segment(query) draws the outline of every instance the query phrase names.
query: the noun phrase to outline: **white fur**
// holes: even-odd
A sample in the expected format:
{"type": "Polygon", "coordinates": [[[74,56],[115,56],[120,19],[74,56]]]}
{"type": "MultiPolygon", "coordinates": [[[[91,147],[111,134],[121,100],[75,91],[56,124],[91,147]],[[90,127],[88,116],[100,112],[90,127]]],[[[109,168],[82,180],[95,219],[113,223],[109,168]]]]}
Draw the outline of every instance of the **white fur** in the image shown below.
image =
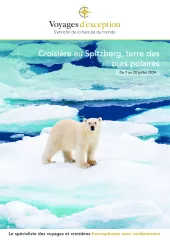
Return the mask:
{"type": "Polygon", "coordinates": [[[51,163],[52,158],[57,152],[62,151],[64,156],[64,161],[67,162],[75,162],[75,161],[72,157],[72,151],[76,149],[76,160],[77,165],[82,168],[86,168],[96,164],[96,162],[94,159],[94,155],[97,147],[100,134],[101,124],[102,120],[101,118],[95,119],[97,118],[90,118],[89,120],[85,119],[82,123],[72,120],[62,120],[56,124],[52,129],[48,139],[47,144],[43,156],[43,163],[51,163]],[[94,128],[94,131],[90,130],[94,128]]]}

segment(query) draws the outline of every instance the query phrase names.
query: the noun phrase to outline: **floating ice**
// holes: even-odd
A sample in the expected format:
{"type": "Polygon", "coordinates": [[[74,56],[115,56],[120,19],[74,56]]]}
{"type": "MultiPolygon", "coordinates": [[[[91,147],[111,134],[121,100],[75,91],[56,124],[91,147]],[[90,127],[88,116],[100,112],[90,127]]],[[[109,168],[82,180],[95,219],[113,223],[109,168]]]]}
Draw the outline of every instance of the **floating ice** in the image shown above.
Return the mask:
{"type": "Polygon", "coordinates": [[[136,111],[140,111],[147,110],[146,108],[135,108],[136,111]]]}
{"type": "Polygon", "coordinates": [[[34,83],[35,86],[41,82],[41,85],[39,90],[41,96],[41,91],[43,87],[43,91],[45,96],[50,96],[50,93],[44,88],[51,88],[51,97],[55,99],[66,99],[83,101],[84,100],[114,99],[145,99],[163,97],[169,97],[170,93],[170,83],[169,78],[161,76],[153,76],[148,79],[140,76],[134,77],[125,77],[116,75],[116,70],[103,68],[91,67],[88,68],[88,76],[87,73],[87,67],[75,66],[71,64],[65,64],[61,70],[36,76],[31,79],[34,83]],[[99,84],[109,89],[100,91],[92,90],[92,85],[99,84]],[[55,96],[54,97],[53,90],[59,88],[55,96]],[[62,95],[58,94],[59,89],[62,91],[62,95]],[[160,88],[160,81],[164,82],[160,88]],[[67,89],[64,87],[67,86],[67,89]],[[150,91],[147,89],[150,88],[150,91]]]}
{"type": "MultiPolygon", "coordinates": [[[[165,69],[169,70],[170,64],[169,62],[170,58],[170,44],[165,42],[161,42],[155,41],[156,42],[134,41],[128,41],[124,40],[120,41],[111,41],[113,40],[108,41],[104,40],[105,41],[100,41],[97,43],[97,47],[98,46],[96,50],[100,52],[106,51],[107,52],[119,52],[121,53],[121,57],[117,56],[111,57],[99,56],[98,59],[102,66],[108,67],[112,67],[112,62],[119,62],[119,63],[118,67],[123,69],[128,67],[120,66],[120,62],[128,62],[129,66],[132,62],[146,61],[159,62],[160,66],[158,67],[153,67],[155,66],[150,67],[153,71],[153,69],[157,69],[158,71],[161,69],[165,69]],[[126,52],[143,52],[145,56],[141,57],[139,56],[126,57],[126,52]],[[148,56],[145,54],[150,51],[158,53],[159,53],[159,56],[156,56],[152,57],[151,54],[148,56]]],[[[143,69],[147,69],[147,66],[146,68],[142,66],[140,67],[143,69]]],[[[132,69],[136,68],[134,65],[132,69]]]]}
{"type": "Polygon", "coordinates": [[[97,165],[86,170],[76,167],[76,164],[68,164],[64,163],[62,154],[58,153],[54,158],[56,164],[42,165],[42,154],[47,140],[48,134],[44,134],[40,136],[26,139],[12,143],[2,143],[0,146],[0,174],[1,178],[0,185],[0,197],[12,198],[13,197],[21,199],[23,201],[38,201],[59,206],[63,205],[90,206],[95,206],[103,204],[109,204],[115,201],[149,201],[154,202],[162,209],[170,203],[169,185],[170,177],[169,173],[170,163],[169,159],[170,151],[170,145],[158,144],[151,140],[144,141],[127,133],[115,133],[115,125],[112,129],[111,123],[104,121],[99,146],[96,153],[97,165]]]}
{"type": "Polygon", "coordinates": [[[18,46],[10,55],[12,57],[17,58],[19,55],[19,58],[23,59],[26,63],[38,64],[42,64],[47,66],[51,66],[55,64],[61,64],[65,63],[79,60],[84,57],[84,52],[81,48],[74,44],[58,44],[44,43],[40,44],[36,43],[29,43],[31,44],[26,44],[18,46]],[[70,53],[69,55],[65,55],[63,56],[57,53],[62,51],[64,53],[70,53]],[[78,54],[78,55],[75,54],[79,53],[78,54]]]}
{"type": "Polygon", "coordinates": [[[169,97],[170,93],[170,83],[169,78],[165,77],[150,77],[150,81],[148,83],[148,79],[144,79],[143,77],[131,78],[131,79],[127,77],[126,80],[122,77],[117,77],[115,70],[107,69],[92,68],[88,68],[88,77],[86,73],[87,69],[84,67],[80,67],[74,66],[70,64],[67,64],[59,71],[47,74],[40,75],[32,78],[33,84],[35,84],[35,90],[37,85],[41,80],[41,86],[39,90],[41,97],[41,92],[42,88],[45,95],[50,96],[50,90],[51,92],[51,98],[58,99],[57,94],[55,96],[53,92],[59,88],[57,92],[62,90],[63,98],[58,94],[60,99],[80,100],[81,101],[85,100],[120,99],[146,99],[162,97],[169,97]],[[95,84],[100,84],[107,88],[102,91],[92,90],[92,86],[95,84]],[[160,80],[164,82],[161,89],[160,84],[160,80]],[[49,88],[47,92],[46,88],[49,88]],[[73,91],[75,95],[74,98],[73,91]],[[67,89],[64,87],[67,86],[67,89]],[[150,91],[147,89],[150,88],[150,91]],[[65,77],[67,74],[67,78],[65,77]]]}
{"type": "Polygon", "coordinates": [[[44,105],[36,106],[32,105],[24,107],[20,107],[0,114],[0,124],[6,124],[22,122],[38,121],[48,119],[64,118],[68,117],[72,117],[77,115],[78,111],[77,109],[66,106],[54,105],[50,105],[46,104],[44,105]]]}
{"type": "Polygon", "coordinates": [[[0,113],[0,131],[11,132],[22,132],[27,133],[40,132],[43,128],[48,126],[52,126],[59,120],[63,118],[72,118],[77,119],[77,116],[78,110],[67,106],[53,105],[44,104],[39,106],[32,105],[24,107],[20,107],[14,108],[4,112],[0,113]]]}
{"type": "Polygon", "coordinates": [[[6,111],[11,109],[13,106],[9,104],[6,104],[4,100],[0,98],[0,114],[6,111]]]}
{"type": "Polygon", "coordinates": [[[109,121],[105,121],[103,122],[103,126],[104,130],[106,127],[106,132],[108,128],[109,129],[115,134],[119,134],[118,135],[125,133],[128,133],[134,136],[146,136],[156,134],[158,133],[158,129],[155,127],[151,125],[147,124],[137,124],[128,122],[124,122],[114,121],[115,122],[109,121]]]}
{"type": "Polygon", "coordinates": [[[159,223],[159,229],[161,225],[161,227],[165,228],[169,228],[170,224],[170,219],[163,214],[160,209],[156,204],[148,202],[129,201],[123,202],[116,202],[109,205],[103,205],[85,210],[80,213],[74,214],[72,216],[62,217],[59,218],[46,209],[42,210],[25,203],[17,201],[7,203],[6,205],[0,205],[0,218],[6,220],[8,219],[9,223],[15,224],[16,228],[33,229],[37,229],[41,228],[45,229],[60,228],[67,228],[71,229],[78,228],[93,228],[94,224],[96,229],[96,224],[103,227],[110,226],[111,229],[118,228],[120,224],[124,228],[143,228],[157,228],[159,223]],[[129,223],[126,222],[129,218],[129,223]]]}
{"type": "MultiPolygon", "coordinates": [[[[83,50],[78,46],[85,47],[83,46],[96,42],[94,41],[70,41],[69,42],[57,41],[48,42],[38,41],[34,44],[29,41],[27,45],[25,41],[15,41],[12,43],[11,41],[1,42],[2,46],[5,44],[8,46],[19,44],[9,56],[0,58],[0,63],[1,67],[0,74],[0,82],[6,84],[6,86],[0,84],[0,96],[5,98],[20,99],[29,99],[33,100],[38,99],[47,99],[63,100],[63,99],[80,101],[89,100],[118,99],[147,99],[165,97],[169,97],[170,93],[170,89],[169,70],[169,55],[170,47],[169,43],[163,42],[125,41],[97,41],[98,46],[97,50],[102,51],[105,49],[107,51],[130,51],[133,46],[133,51],[141,51],[146,52],[148,49],[156,52],[160,51],[160,57],[154,57],[155,61],[160,61],[160,66],[158,70],[158,75],[142,76],[122,76],[118,75],[115,69],[88,67],[88,75],[87,72],[87,67],[76,66],[66,63],[83,58],[74,56],[61,58],[53,57],[37,57],[38,50],[42,48],[46,51],[55,51],[59,50],[75,52],[83,53],[83,50]],[[65,63],[61,70],[48,73],[42,68],[38,66],[41,73],[42,74],[38,75],[24,62],[37,64],[41,63],[50,66],[55,63],[65,63]],[[97,91],[93,89],[93,85],[98,84],[103,87],[104,91],[97,91]],[[164,84],[160,85],[161,80],[164,84]]],[[[112,59],[109,57],[97,57],[103,66],[110,66],[112,59]]],[[[128,61],[132,60],[130,57],[128,61]]]]}
{"type": "Polygon", "coordinates": [[[22,74],[23,77],[27,79],[31,78],[32,77],[37,75],[37,74],[29,69],[27,70],[23,73],[22,74]]]}
{"type": "Polygon", "coordinates": [[[24,134],[15,134],[10,137],[10,138],[15,139],[24,137],[24,134]]]}
{"type": "Polygon", "coordinates": [[[14,88],[10,87],[10,86],[0,82],[0,96],[2,97],[1,100],[3,97],[10,96],[10,92],[11,94],[14,90],[14,88]]]}
{"type": "Polygon", "coordinates": [[[22,62],[19,71],[14,68],[7,70],[7,64],[4,71],[0,70],[0,75],[2,74],[1,80],[4,84],[0,83],[0,96],[5,98],[34,100],[41,99],[64,100],[84,101],[87,100],[126,99],[147,99],[165,97],[169,97],[170,93],[170,83],[169,78],[161,76],[150,77],[149,79],[138,76],[138,77],[126,77],[116,75],[116,70],[103,68],[91,67],[88,68],[88,75],[86,67],[76,66],[68,63],[64,65],[61,70],[37,75],[31,71],[27,65],[25,67],[22,62]],[[104,89],[100,91],[92,89],[95,84],[100,85],[104,89]],[[160,85],[160,81],[164,81],[164,84],[160,85]],[[23,79],[25,75],[27,79],[23,79]],[[13,73],[13,78],[10,77],[13,73]],[[29,76],[33,76],[30,79],[29,76]]]}
{"type": "MultiPolygon", "coordinates": [[[[2,143],[0,146],[0,174],[1,178],[0,185],[0,198],[11,200],[19,199],[28,203],[37,202],[46,204],[49,206],[55,206],[63,209],[62,216],[67,215],[64,206],[71,209],[75,206],[84,208],[97,207],[93,209],[78,213],[65,218],[59,219],[51,213],[37,210],[29,206],[18,203],[13,203],[0,207],[0,215],[6,218],[13,211],[11,221],[21,228],[37,228],[41,227],[48,228],[58,227],[65,228],[72,228],[89,227],[95,225],[101,227],[108,226],[113,227],[119,224],[111,221],[122,219],[125,225],[129,223],[133,229],[134,226],[144,228],[153,227],[157,224],[164,228],[169,228],[169,222],[163,220],[165,212],[169,220],[170,212],[169,204],[170,200],[169,188],[170,174],[169,176],[170,164],[169,158],[170,152],[170,145],[156,144],[152,139],[145,141],[129,134],[137,135],[146,134],[143,124],[134,124],[134,130],[132,127],[134,123],[123,123],[103,121],[101,136],[98,148],[96,153],[97,165],[88,169],[80,169],[74,164],[68,164],[64,163],[62,154],[58,153],[54,158],[57,164],[43,165],[41,161],[42,154],[47,140],[49,130],[40,136],[29,138],[13,143],[2,143]],[[140,226],[141,216],[144,224],[140,226]],[[30,218],[26,217],[28,212],[30,212],[30,218]],[[109,206],[102,206],[100,205],[114,204],[109,206]],[[115,129],[121,127],[120,132],[115,129]],[[125,217],[130,219],[126,223],[125,217]],[[109,225],[104,225],[107,220],[109,225]],[[36,221],[31,221],[33,217],[36,221]]],[[[155,131],[155,128],[150,128],[146,125],[145,127],[149,133],[155,131]]]]}
{"type": "MultiPolygon", "coordinates": [[[[12,59],[8,57],[0,57],[0,67],[1,65],[0,73],[0,84],[6,84],[3,86],[7,85],[6,88],[10,86],[14,86],[16,87],[17,85],[21,86],[24,84],[26,87],[26,82],[27,81],[23,82],[24,78],[22,77],[21,72],[26,71],[29,67],[28,65],[20,61],[20,59],[16,58],[17,59],[12,59]]],[[[0,97],[1,95],[1,90],[3,93],[4,89],[2,88],[0,88],[0,97]]]]}
{"type": "Polygon", "coordinates": [[[141,123],[145,123],[162,124],[169,124],[170,122],[170,107],[162,107],[164,108],[151,109],[153,110],[146,111],[138,115],[134,116],[128,118],[128,121],[132,122],[141,123]]]}
{"type": "Polygon", "coordinates": [[[3,52],[9,53],[10,52],[14,49],[16,48],[17,44],[8,43],[6,42],[1,42],[0,40],[0,53],[3,52]]]}

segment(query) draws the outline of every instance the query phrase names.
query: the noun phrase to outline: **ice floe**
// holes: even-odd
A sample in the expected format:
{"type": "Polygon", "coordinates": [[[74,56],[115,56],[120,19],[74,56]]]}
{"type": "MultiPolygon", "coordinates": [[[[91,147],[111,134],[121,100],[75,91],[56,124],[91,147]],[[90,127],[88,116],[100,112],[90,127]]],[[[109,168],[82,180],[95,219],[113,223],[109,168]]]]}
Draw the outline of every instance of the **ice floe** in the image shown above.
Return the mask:
{"type": "Polygon", "coordinates": [[[110,228],[118,228],[121,223],[124,227],[133,228],[156,228],[158,227],[169,228],[170,224],[170,218],[161,212],[160,208],[156,204],[148,202],[132,201],[127,201],[117,202],[107,205],[103,205],[88,209],[70,216],[64,217],[58,217],[46,209],[40,210],[35,207],[25,203],[17,201],[13,201],[8,203],[4,205],[0,205],[0,218],[6,220],[8,219],[9,223],[15,224],[16,228],[33,229],[37,229],[41,228],[45,229],[60,228],[67,228],[71,229],[78,228],[92,228],[96,224],[103,227],[104,228],[108,228],[105,226],[110,226],[110,228]],[[129,223],[126,221],[129,220],[129,223]]]}
{"type": "MultiPolygon", "coordinates": [[[[0,81],[6,85],[0,85],[0,96],[5,98],[34,100],[37,99],[46,99],[63,100],[63,99],[79,101],[92,100],[117,99],[149,99],[165,97],[169,97],[170,93],[170,83],[168,75],[169,63],[169,52],[170,50],[169,43],[163,42],[125,41],[100,41],[96,42],[98,51],[103,51],[104,48],[107,51],[118,51],[123,49],[124,52],[132,48],[138,51],[142,51],[144,52],[149,50],[156,51],[160,49],[161,53],[159,58],[154,58],[156,62],[158,59],[161,65],[159,69],[161,72],[153,76],[126,76],[118,75],[116,69],[77,66],[70,64],[71,61],[78,60],[83,57],[75,57],[75,56],[59,58],[55,57],[41,57],[37,56],[37,52],[42,49],[49,51],[68,50],[72,52],[78,52],[83,53],[84,50],[80,48],[93,43],[96,41],[70,41],[69,42],[57,41],[48,42],[38,41],[33,43],[30,41],[27,42],[23,41],[15,41],[12,43],[11,41],[1,42],[1,45],[7,44],[6,48],[10,49],[18,44],[18,45],[10,55],[0,58],[0,63],[2,67],[0,73],[0,81]],[[47,73],[44,68],[36,65],[40,63],[49,66],[60,63],[64,65],[61,70],[47,73]],[[30,63],[34,63],[41,73],[40,75],[31,70],[30,63]],[[103,89],[101,92],[93,89],[94,84],[99,84],[103,89]],[[160,85],[161,80],[164,84],[160,85]]],[[[108,67],[112,60],[110,57],[97,57],[104,67],[108,67]]]]}
{"type": "Polygon", "coordinates": [[[8,62],[3,62],[4,69],[0,71],[0,96],[4,98],[17,99],[37,100],[38,99],[67,100],[81,101],[90,100],[131,99],[151,99],[156,98],[169,97],[170,93],[170,82],[168,77],[162,76],[153,76],[148,79],[140,76],[134,77],[128,77],[118,76],[115,69],[100,68],[94,67],[89,67],[87,72],[87,67],[77,66],[68,63],[64,64],[62,69],[55,71],[38,75],[34,72],[30,70],[30,66],[12,59],[10,67],[8,62]],[[100,91],[94,88],[95,85],[99,85],[101,89],[100,91]],[[164,84],[160,85],[160,81],[164,81],[164,84]]]}
{"type": "Polygon", "coordinates": [[[141,77],[129,77],[125,78],[116,75],[116,70],[112,69],[105,69],[94,67],[89,67],[87,72],[87,67],[75,66],[68,63],[63,66],[62,70],[36,75],[29,71],[28,76],[32,76],[31,78],[23,79],[23,76],[16,71],[17,76],[13,75],[16,80],[11,80],[11,72],[9,77],[6,70],[5,72],[8,77],[5,82],[4,80],[5,85],[1,85],[0,93],[4,98],[33,100],[40,99],[65,100],[83,101],[88,100],[126,99],[149,99],[165,97],[169,97],[170,93],[170,83],[169,78],[161,76],[150,77],[149,79],[141,77]],[[96,90],[93,88],[96,84],[100,86],[104,90],[96,90]],[[160,81],[164,81],[164,84],[160,85],[160,81]]]}
{"type": "Polygon", "coordinates": [[[1,178],[0,185],[0,198],[7,199],[18,199],[25,202],[39,202],[54,206],[77,206],[98,207],[69,217],[64,219],[59,219],[48,212],[49,222],[45,216],[46,212],[37,209],[18,203],[13,203],[0,207],[0,214],[2,217],[2,210],[6,218],[12,209],[16,209],[13,214],[14,220],[12,220],[17,226],[22,228],[31,227],[49,227],[74,228],[90,226],[94,221],[101,222],[111,221],[118,218],[135,218],[133,226],[141,227],[140,223],[141,215],[146,217],[143,223],[142,227],[155,227],[150,224],[156,221],[164,228],[168,227],[167,221],[162,220],[162,214],[166,214],[170,217],[170,203],[169,184],[170,178],[169,174],[170,166],[170,146],[163,144],[159,145],[152,139],[144,141],[135,136],[150,134],[156,132],[154,127],[144,124],[103,121],[103,125],[102,129],[100,142],[96,153],[97,165],[88,169],[80,169],[74,164],[68,164],[64,163],[62,154],[58,153],[54,158],[57,164],[43,165],[41,161],[42,153],[44,149],[50,129],[44,129],[42,135],[11,143],[2,143],[0,146],[0,174],[1,178]],[[26,217],[28,211],[31,211],[35,219],[34,224],[26,217]],[[107,205],[114,204],[105,208],[109,212],[104,214],[103,213],[105,207],[99,205],[107,205]],[[122,203],[127,201],[131,203],[126,204],[122,203]],[[150,217],[155,221],[149,221],[150,217]],[[12,207],[16,204],[16,208],[12,207]],[[10,210],[7,209],[11,205],[10,210]],[[119,201],[118,205],[115,203],[119,201]]]}
{"type": "Polygon", "coordinates": [[[10,197],[14,196],[24,200],[36,200],[44,202],[53,203],[58,205],[65,204],[83,204],[94,205],[111,203],[114,200],[151,200],[160,204],[169,204],[170,196],[168,193],[170,176],[169,177],[170,160],[169,162],[170,149],[170,145],[160,145],[156,143],[151,139],[146,141],[140,139],[127,133],[115,133],[115,127],[111,128],[111,123],[106,122],[103,126],[99,146],[97,150],[96,157],[98,161],[98,165],[87,170],[80,169],[74,164],[67,164],[63,162],[62,154],[58,153],[54,158],[57,163],[49,165],[43,165],[41,161],[42,154],[47,140],[48,134],[43,134],[39,136],[12,143],[2,143],[0,146],[0,172],[1,178],[0,187],[2,196],[10,197]],[[5,187],[10,186],[10,189],[5,189],[5,187]]]}
{"type": "Polygon", "coordinates": [[[0,53],[5,52],[5,53],[9,53],[18,46],[16,45],[18,44],[14,44],[6,42],[1,42],[0,40],[0,53]]]}
{"type": "MultiPolygon", "coordinates": [[[[99,62],[105,67],[110,67],[112,66],[112,62],[126,62],[124,61],[131,62],[135,62],[143,60],[144,61],[149,60],[147,61],[159,62],[161,66],[154,68],[158,70],[166,68],[168,71],[170,64],[169,62],[170,58],[170,44],[165,42],[157,41],[153,42],[137,41],[128,41],[124,40],[120,41],[111,41],[103,40],[105,41],[100,41],[97,43],[97,47],[98,46],[96,50],[100,52],[106,51],[107,52],[119,52],[121,53],[121,57],[119,59],[119,55],[114,57],[107,57],[103,56],[103,55],[98,57],[99,62]],[[143,57],[135,56],[130,57],[126,57],[126,52],[143,52],[144,56],[143,57]],[[152,57],[152,55],[146,56],[147,51],[148,52],[151,51],[155,53],[159,52],[159,56],[156,56],[152,57]]],[[[127,67],[121,66],[119,64],[120,68],[125,68],[127,67]]],[[[144,69],[146,67],[140,66],[144,69]]],[[[153,65],[151,69],[154,69],[153,65]]],[[[134,70],[135,66],[133,66],[134,70]]]]}
{"type": "Polygon", "coordinates": [[[148,111],[146,111],[142,113],[135,116],[130,117],[129,116],[128,121],[132,122],[141,123],[145,123],[162,124],[169,124],[170,122],[170,107],[161,107],[163,108],[152,109],[148,111]]]}
{"type": "Polygon", "coordinates": [[[110,121],[104,121],[103,124],[103,129],[110,129],[114,134],[118,134],[119,135],[123,133],[128,133],[134,136],[145,136],[152,135],[158,133],[158,129],[155,127],[151,125],[147,124],[137,124],[128,122],[110,121]]]}
{"type": "Polygon", "coordinates": [[[27,44],[21,45],[16,48],[10,55],[10,57],[15,58],[19,57],[21,59],[27,63],[38,64],[42,64],[47,66],[51,66],[55,64],[62,64],[68,62],[76,61],[79,60],[84,57],[84,51],[78,46],[74,44],[67,44],[69,43],[63,44],[58,44],[44,43],[40,44],[36,43],[29,43],[27,44]],[[61,51],[62,53],[64,55],[61,55],[61,51]]]}
{"type": "Polygon", "coordinates": [[[9,138],[15,139],[19,138],[23,138],[24,136],[24,134],[15,134],[13,135],[9,138]]]}
{"type": "MultiPolygon", "coordinates": [[[[20,60],[19,58],[13,59],[12,59],[8,57],[0,57],[0,63],[1,67],[0,72],[0,84],[5,84],[4,86],[4,88],[6,84],[6,88],[10,86],[11,88],[11,86],[15,87],[19,85],[19,86],[26,85],[26,81],[24,82],[23,83],[24,78],[22,77],[21,72],[23,72],[30,68],[27,64],[21,61],[20,60]]],[[[1,87],[0,90],[0,97],[1,95],[1,91],[4,91],[5,89],[1,87]]]]}
{"type": "Polygon", "coordinates": [[[77,115],[78,111],[77,109],[73,108],[67,106],[53,105],[44,104],[39,106],[32,105],[24,107],[19,107],[0,114],[0,124],[7,124],[21,122],[40,121],[40,120],[51,119],[61,118],[72,117],[77,115]]]}
{"type": "Polygon", "coordinates": [[[69,118],[78,119],[77,114],[78,114],[78,110],[74,108],[66,106],[44,104],[44,105],[37,106],[35,105],[31,105],[23,107],[17,107],[7,110],[7,106],[0,108],[0,131],[5,132],[29,133],[37,133],[39,132],[44,128],[48,126],[52,126],[58,121],[61,119],[65,118],[69,118]]]}

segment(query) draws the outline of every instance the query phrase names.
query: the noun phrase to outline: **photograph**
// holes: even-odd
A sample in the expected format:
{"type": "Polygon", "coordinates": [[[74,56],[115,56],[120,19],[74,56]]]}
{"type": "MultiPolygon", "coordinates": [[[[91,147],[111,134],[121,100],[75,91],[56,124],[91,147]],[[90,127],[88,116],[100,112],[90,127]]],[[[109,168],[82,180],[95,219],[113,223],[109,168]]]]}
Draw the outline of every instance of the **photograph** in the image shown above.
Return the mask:
{"type": "Polygon", "coordinates": [[[170,229],[170,98],[170,40],[113,40],[97,39],[91,40],[83,39],[71,40],[71,36],[66,40],[31,39],[27,40],[13,39],[0,40],[0,229],[114,229],[152,229],[170,229]]]}

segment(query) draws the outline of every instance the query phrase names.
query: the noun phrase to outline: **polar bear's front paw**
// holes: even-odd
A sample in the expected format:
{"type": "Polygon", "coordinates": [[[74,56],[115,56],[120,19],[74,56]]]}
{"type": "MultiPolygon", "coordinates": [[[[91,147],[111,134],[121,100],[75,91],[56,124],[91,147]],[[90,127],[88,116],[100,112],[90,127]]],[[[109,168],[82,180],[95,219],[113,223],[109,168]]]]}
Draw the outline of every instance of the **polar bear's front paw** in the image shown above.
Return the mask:
{"type": "Polygon", "coordinates": [[[98,163],[94,160],[89,160],[86,162],[92,166],[96,165],[98,163]]]}
{"type": "Polygon", "coordinates": [[[88,163],[83,163],[85,164],[81,164],[80,167],[84,169],[87,168],[91,167],[92,166],[88,163]]]}

